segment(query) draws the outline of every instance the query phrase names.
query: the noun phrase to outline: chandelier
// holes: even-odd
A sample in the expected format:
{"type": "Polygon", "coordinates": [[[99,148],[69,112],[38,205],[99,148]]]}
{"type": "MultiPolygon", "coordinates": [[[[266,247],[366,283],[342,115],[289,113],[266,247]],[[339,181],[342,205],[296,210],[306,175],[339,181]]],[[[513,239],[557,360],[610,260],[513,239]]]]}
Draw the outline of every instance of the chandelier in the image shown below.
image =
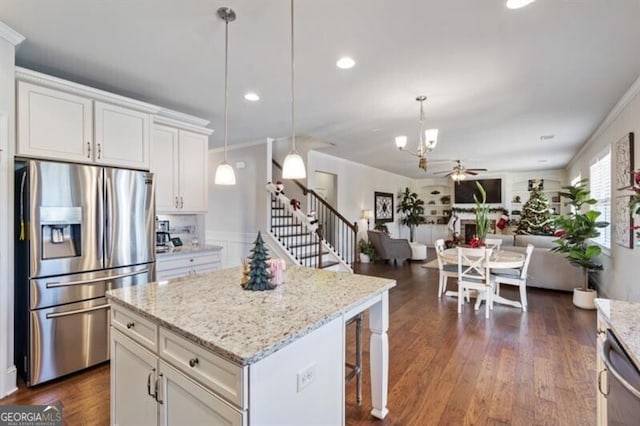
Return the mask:
{"type": "Polygon", "coordinates": [[[437,146],[438,129],[430,129],[424,130],[425,117],[423,103],[427,99],[425,95],[416,97],[416,101],[420,102],[420,111],[419,124],[420,122],[419,144],[417,150],[413,151],[406,149],[407,140],[407,136],[397,136],[395,139],[395,143],[399,150],[406,152],[419,158],[418,167],[422,169],[426,172],[427,170],[427,159],[426,154],[432,151],[437,146]]]}

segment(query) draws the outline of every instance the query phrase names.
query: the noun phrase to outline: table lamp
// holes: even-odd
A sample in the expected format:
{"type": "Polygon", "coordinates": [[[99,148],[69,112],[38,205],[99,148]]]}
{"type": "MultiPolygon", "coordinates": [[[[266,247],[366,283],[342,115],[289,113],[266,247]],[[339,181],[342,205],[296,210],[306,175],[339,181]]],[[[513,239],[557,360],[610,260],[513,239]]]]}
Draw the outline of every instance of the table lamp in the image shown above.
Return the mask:
{"type": "Polygon", "coordinates": [[[370,220],[373,219],[373,210],[369,210],[363,209],[362,212],[362,218],[367,220],[367,229],[369,229],[370,224],[370,220]]]}

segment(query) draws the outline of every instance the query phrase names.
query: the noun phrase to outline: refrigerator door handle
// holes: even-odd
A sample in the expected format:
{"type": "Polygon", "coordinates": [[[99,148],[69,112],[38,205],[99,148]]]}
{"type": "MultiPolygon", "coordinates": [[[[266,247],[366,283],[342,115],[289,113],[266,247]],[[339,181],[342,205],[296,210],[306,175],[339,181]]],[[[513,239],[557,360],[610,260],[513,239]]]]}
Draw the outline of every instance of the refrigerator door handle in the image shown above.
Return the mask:
{"type": "Polygon", "coordinates": [[[110,304],[106,304],[93,307],[75,310],[65,312],[55,313],[46,314],[46,318],[49,319],[57,318],[67,316],[83,313],[104,309],[110,309],[110,304]]]}
{"type": "Polygon", "coordinates": [[[149,272],[146,268],[145,270],[138,271],[116,275],[114,276],[102,277],[84,280],[79,281],[59,282],[47,282],[46,288],[55,288],[62,287],[79,285],[88,284],[106,281],[114,279],[118,279],[136,275],[143,274],[149,272]]]}
{"type": "Polygon", "coordinates": [[[113,214],[112,191],[111,178],[105,177],[106,184],[105,187],[105,228],[104,232],[105,236],[105,252],[104,256],[105,260],[105,266],[111,264],[112,250],[112,242],[113,238],[112,231],[112,226],[111,222],[113,218],[113,214]]]}
{"type": "Polygon", "coordinates": [[[640,390],[632,386],[614,367],[610,359],[609,352],[613,350],[620,354],[624,356],[624,353],[620,347],[614,342],[609,338],[604,341],[601,350],[601,354],[602,360],[606,367],[607,371],[611,373],[618,381],[621,385],[625,388],[633,395],[640,400],[640,390]]]}

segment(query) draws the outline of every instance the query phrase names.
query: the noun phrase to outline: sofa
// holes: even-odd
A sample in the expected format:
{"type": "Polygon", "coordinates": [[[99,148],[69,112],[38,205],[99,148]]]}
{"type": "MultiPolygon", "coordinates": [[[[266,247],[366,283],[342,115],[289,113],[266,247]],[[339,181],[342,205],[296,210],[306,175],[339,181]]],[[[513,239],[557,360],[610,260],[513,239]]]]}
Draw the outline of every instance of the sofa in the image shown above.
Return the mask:
{"type": "Polygon", "coordinates": [[[557,238],[552,236],[530,235],[518,235],[488,234],[486,238],[496,238],[502,240],[502,250],[513,251],[519,252],[524,254],[528,244],[532,244],[535,248],[528,269],[527,286],[566,291],[572,291],[574,288],[583,286],[584,278],[583,272],[581,268],[571,265],[562,253],[551,252],[550,249],[556,246],[552,242],[557,238]]]}
{"type": "Polygon", "coordinates": [[[409,243],[406,239],[395,239],[391,238],[384,232],[373,230],[367,230],[368,241],[372,243],[376,252],[376,258],[384,260],[395,260],[402,264],[404,260],[412,258],[412,252],[409,243]]]}

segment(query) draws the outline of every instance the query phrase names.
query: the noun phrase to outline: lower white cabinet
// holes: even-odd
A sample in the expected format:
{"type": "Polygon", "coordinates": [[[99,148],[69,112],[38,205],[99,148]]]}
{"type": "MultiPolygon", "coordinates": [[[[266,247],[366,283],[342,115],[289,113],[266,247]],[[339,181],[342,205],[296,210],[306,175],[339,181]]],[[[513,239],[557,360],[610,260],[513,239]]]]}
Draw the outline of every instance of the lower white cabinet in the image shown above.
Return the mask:
{"type": "Polygon", "coordinates": [[[156,262],[156,276],[158,281],[184,276],[216,271],[221,268],[221,254],[220,249],[213,249],[204,251],[180,253],[169,253],[158,256],[156,262]]]}

